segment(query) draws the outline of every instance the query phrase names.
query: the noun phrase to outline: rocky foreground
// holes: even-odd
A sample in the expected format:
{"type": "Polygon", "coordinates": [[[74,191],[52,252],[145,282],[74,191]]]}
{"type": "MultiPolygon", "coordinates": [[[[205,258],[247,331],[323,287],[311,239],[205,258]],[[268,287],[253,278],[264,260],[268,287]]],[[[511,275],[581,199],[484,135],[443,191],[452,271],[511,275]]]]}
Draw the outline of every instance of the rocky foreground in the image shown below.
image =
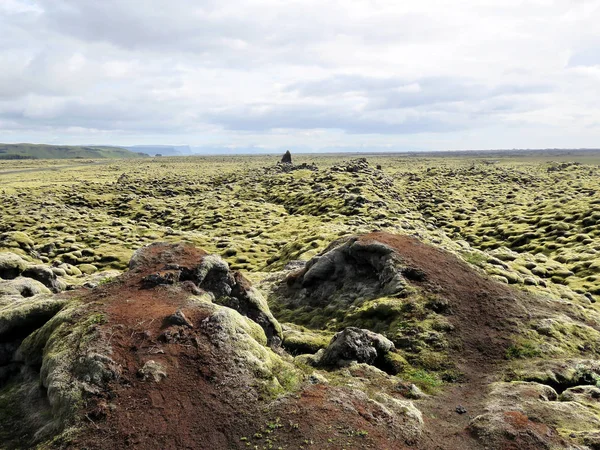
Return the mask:
{"type": "Polygon", "coordinates": [[[381,233],[342,237],[310,261],[298,261],[262,280],[257,287],[221,259],[189,244],[154,243],[134,253],[126,273],[90,274],[81,287],[73,266],[52,267],[34,265],[14,253],[0,252],[0,448],[65,448],[216,449],[241,448],[506,449],[600,449],[600,364],[596,362],[600,348],[600,315],[593,303],[535,296],[494,280],[452,255],[407,236],[381,233]]]}

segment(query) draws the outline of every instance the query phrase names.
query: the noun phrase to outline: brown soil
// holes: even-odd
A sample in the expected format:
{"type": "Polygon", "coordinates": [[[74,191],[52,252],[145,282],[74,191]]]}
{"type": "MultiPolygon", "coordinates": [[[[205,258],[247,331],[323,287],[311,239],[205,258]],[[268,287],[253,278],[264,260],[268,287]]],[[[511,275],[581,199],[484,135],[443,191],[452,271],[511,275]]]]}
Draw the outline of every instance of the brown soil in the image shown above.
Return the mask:
{"type": "Polygon", "coordinates": [[[472,438],[466,430],[470,419],[484,412],[484,399],[488,383],[495,378],[505,360],[506,349],[510,343],[510,335],[516,330],[509,320],[523,316],[523,312],[517,305],[517,299],[523,295],[514,289],[484,277],[454,255],[423,243],[413,237],[377,232],[360,237],[361,241],[377,241],[388,245],[396,250],[406,265],[420,269],[426,274],[423,282],[412,281],[427,291],[437,293],[450,302],[452,313],[448,318],[454,327],[452,334],[453,344],[450,352],[457,367],[464,375],[463,382],[448,386],[444,392],[416,405],[424,414],[426,434],[418,447],[425,449],[454,449],[481,448],[480,444],[472,438]],[[458,414],[455,408],[460,405],[468,411],[464,414],[458,414]]]}
{"type": "MultiPolygon", "coordinates": [[[[72,444],[71,448],[103,449],[128,448],[149,449],[213,449],[241,447],[239,438],[254,429],[256,407],[241,386],[231,386],[221,389],[218,384],[220,369],[225,363],[202,334],[183,327],[170,327],[178,334],[173,342],[165,342],[160,336],[165,330],[164,319],[175,312],[189,295],[183,289],[160,286],[153,289],[141,289],[141,281],[144,276],[161,270],[165,264],[160,260],[161,252],[157,247],[153,265],[150,260],[143,268],[126,274],[117,281],[103,288],[94,289],[85,300],[99,302],[108,317],[107,330],[114,353],[113,359],[123,367],[122,377],[110,386],[105,398],[90,402],[87,413],[88,424],[87,431],[72,444]],[[166,367],[167,377],[159,383],[141,380],[137,371],[149,360],[154,360],[166,367]]],[[[177,253],[177,263],[183,267],[198,265],[205,253],[190,246],[177,253]]],[[[197,309],[182,310],[193,325],[197,325],[207,316],[197,309]]]]}
{"type": "MultiPolygon", "coordinates": [[[[274,448],[297,449],[301,448],[394,449],[403,448],[392,433],[369,410],[369,406],[347,400],[359,410],[359,414],[342,409],[331,398],[333,394],[344,395],[344,389],[308,385],[295,394],[273,405],[242,380],[222,379],[229,365],[228,356],[215,348],[197,326],[207,315],[197,308],[181,309],[195,328],[169,327],[169,331],[175,331],[175,339],[166,343],[161,336],[165,331],[164,319],[178,310],[189,295],[181,286],[161,286],[144,290],[142,279],[151,273],[162,272],[164,265],[161,250],[158,246],[143,267],[127,273],[114,282],[91,291],[83,300],[99,304],[98,310],[108,315],[106,327],[114,353],[112,358],[123,367],[121,379],[111,384],[103,397],[89,399],[85,413],[87,424],[85,431],[66,447],[80,449],[188,449],[211,450],[246,448],[274,448]],[[138,371],[150,359],[165,366],[168,376],[159,383],[144,381],[138,376],[138,371]]],[[[205,253],[186,246],[170,262],[185,267],[198,265],[205,253]]]]}

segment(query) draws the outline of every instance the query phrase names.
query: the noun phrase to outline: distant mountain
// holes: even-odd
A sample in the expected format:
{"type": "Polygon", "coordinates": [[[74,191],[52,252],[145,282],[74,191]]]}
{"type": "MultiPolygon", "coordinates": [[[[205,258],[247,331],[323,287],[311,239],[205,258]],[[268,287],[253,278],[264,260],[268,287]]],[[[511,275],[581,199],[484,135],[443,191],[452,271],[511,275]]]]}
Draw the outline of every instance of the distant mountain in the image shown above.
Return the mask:
{"type": "Polygon", "coordinates": [[[107,146],[71,146],[55,145],[33,144],[0,144],[0,160],[37,159],[107,159],[136,158],[147,157],[147,155],[129,151],[124,148],[107,146]]]}
{"type": "Polygon", "coordinates": [[[129,150],[138,153],[144,153],[153,156],[159,155],[166,156],[183,156],[192,154],[190,147],[186,145],[184,146],[156,145],[134,145],[136,146],[131,146],[123,147],[129,150]]]}

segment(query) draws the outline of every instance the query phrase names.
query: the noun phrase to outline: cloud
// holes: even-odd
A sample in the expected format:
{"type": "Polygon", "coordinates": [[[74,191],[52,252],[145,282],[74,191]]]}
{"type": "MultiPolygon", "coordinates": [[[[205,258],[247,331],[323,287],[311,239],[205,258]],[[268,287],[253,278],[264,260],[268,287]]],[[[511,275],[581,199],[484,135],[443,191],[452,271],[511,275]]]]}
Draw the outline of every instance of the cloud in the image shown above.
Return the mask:
{"type": "Polygon", "coordinates": [[[486,147],[554,146],[556,139],[577,146],[596,146],[600,136],[599,90],[600,64],[595,26],[600,18],[600,1],[492,0],[458,0],[449,5],[438,1],[400,2],[389,0],[233,0],[229,1],[161,0],[5,0],[0,3],[0,131],[8,140],[55,140],[84,144],[88,138],[111,144],[174,144],[235,146],[288,145],[303,148],[355,148],[365,146],[427,148],[467,148],[471,146],[486,147]]]}

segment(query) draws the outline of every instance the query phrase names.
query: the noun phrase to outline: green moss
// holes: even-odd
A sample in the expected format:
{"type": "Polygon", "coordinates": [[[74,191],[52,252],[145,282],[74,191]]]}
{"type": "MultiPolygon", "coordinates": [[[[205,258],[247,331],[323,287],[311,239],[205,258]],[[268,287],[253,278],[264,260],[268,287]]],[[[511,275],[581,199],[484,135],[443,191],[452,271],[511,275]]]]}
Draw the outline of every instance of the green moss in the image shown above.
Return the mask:
{"type": "Polygon", "coordinates": [[[403,381],[409,382],[414,384],[428,394],[433,394],[439,391],[439,388],[444,384],[437,373],[417,368],[418,369],[412,368],[398,375],[403,381]]]}
{"type": "Polygon", "coordinates": [[[509,346],[506,352],[506,357],[509,359],[516,359],[533,358],[538,357],[542,354],[539,349],[535,343],[530,342],[523,340],[510,346],[509,346]]]}

